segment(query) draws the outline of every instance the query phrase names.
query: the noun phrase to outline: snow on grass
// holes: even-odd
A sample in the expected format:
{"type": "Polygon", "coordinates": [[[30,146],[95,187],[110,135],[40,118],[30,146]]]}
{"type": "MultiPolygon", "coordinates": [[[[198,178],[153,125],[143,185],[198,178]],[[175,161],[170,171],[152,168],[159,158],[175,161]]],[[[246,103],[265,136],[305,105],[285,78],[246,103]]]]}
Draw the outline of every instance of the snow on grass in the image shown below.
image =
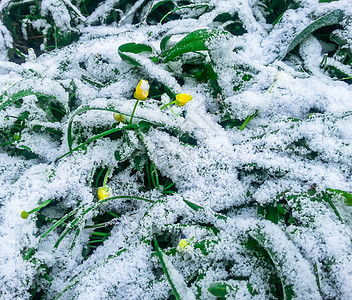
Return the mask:
{"type": "Polygon", "coordinates": [[[352,166],[351,127],[352,38],[350,1],[280,1],[276,0],[208,1],[78,1],[63,0],[9,1],[0,2],[0,299],[170,299],[215,299],[221,297],[232,299],[351,299],[352,251],[351,246],[352,166]],[[133,97],[141,78],[149,82],[149,98],[141,102],[133,97]],[[176,94],[189,93],[193,99],[184,106],[175,104],[176,94]],[[108,185],[111,192],[108,198],[98,201],[97,190],[108,185]],[[179,248],[180,241],[187,241],[187,252],[179,248]]]}

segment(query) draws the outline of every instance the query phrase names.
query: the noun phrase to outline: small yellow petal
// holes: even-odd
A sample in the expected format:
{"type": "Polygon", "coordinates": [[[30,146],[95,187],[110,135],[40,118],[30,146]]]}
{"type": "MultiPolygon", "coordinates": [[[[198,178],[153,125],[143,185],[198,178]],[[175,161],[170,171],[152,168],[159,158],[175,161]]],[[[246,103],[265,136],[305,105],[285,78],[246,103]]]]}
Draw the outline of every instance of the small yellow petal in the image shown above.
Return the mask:
{"type": "Polygon", "coordinates": [[[146,100],[149,94],[149,90],[150,86],[148,82],[148,81],[141,79],[136,88],[134,95],[135,98],[142,101],[146,100]]]}
{"type": "Polygon", "coordinates": [[[124,123],[125,117],[124,115],[116,113],[114,116],[114,117],[117,122],[124,123]]]}
{"type": "Polygon", "coordinates": [[[26,219],[28,218],[29,214],[28,212],[24,211],[22,211],[21,214],[21,218],[26,219]]]}
{"type": "Polygon", "coordinates": [[[97,192],[98,196],[98,200],[102,200],[107,199],[110,195],[110,187],[108,186],[103,186],[97,189],[99,190],[97,192]]]}
{"type": "Polygon", "coordinates": [[[187,103],[193,99],[193,98],[190,94],[184,93],[182,94],[177,94],[176,97],[175,104],[179,106],[183,106],[187,103]]]}

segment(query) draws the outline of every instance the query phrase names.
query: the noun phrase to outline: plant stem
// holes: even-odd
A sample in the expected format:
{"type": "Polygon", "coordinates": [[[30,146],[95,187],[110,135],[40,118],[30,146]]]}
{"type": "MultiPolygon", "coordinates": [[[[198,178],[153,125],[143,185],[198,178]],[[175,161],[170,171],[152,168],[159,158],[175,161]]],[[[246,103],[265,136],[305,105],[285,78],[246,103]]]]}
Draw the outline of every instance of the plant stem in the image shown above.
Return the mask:
{"type": "Polygon", "coordinates": [[[136,109],[140,100],[138,98],[133,109],[130,120],[130,124],[132,124],[132,122],[135,112],[136,109]]]}
{"type": "Polygon", "coordinates": [[[179,117],[179,115],[172,110],[171,107],[168,107],[169,110],[177,117],[179,117]]]}
{"type": "Polygon", "coordinates": [[[175,101],[171,101],[173,102],[168,102],[170,103],[166,104],[159,109],[161,110],[174,103],[175,103],[175,101]]]}
{"type": "Polygon", "coordinates": [[[103,186],[107,186],[106,185],[110,171],[110,169],[108,169],[104,177],[103,184],[103,186]]]}
{"type": "Polygon", "coordinates": [[[243,130],[250,121],[257,115],[258,111],[257,109],[256,112],[252,115],[247,117],[243,123],[238,129],[241,130],[243,130]]]}

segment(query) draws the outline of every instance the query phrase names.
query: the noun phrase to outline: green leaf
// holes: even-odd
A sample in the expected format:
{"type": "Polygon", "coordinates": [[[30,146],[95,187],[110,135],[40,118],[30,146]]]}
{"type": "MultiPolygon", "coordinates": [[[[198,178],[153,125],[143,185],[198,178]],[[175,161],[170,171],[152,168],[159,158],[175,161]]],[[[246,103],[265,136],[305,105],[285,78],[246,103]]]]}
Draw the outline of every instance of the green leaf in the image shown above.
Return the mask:
{"type": "Polygon", "coordinates": [[[242,125],[238,128],[239,130],[243,130],[252,119],[258,114],[258,110],[256,110],[254,114],[247,117],[244,121],[242,125]]]}
{"type": "Polygon", "coordinates": [[[229,36],[229,33],[221,30],[213,29],[201,29],[190,33],[170,49],[166,54],[165,58],[165,62],[173,60],[180,55],[185,53],[192,52],[209,50],[206,44],[212,39],[217,38],[223,36],[229,36]]]}
{"type": "Polygon", "coordinates": [[[192,5],[187,5],[178,7],[170,11],[166,14],[163,17],[160,21],[160,25],[162,23],[164,19],[165,19],[171,14],[176,11],[184,9],[199,8],[203,7],[207,8],[203,11],[206,12],[209,7],[209,5],[207,4],[190,4],[192,5]]]}
{"type": "Polygon", "coordinates": [[[334,193],[342,195],[345,199],[345,203],[349,206],[352,206],[352,194],[348,192],[336,189],[332,189],[328,188],[327,190],[334,193]]]}
{"type": "Polygon", "coordinates": [[[111,255],[107,258],[100,264],[95,264],[95,265],[84,272],[80,272],[72,277],[69,281],[69,284],[56,296],[54,300],[57,300],[61,298],[65,293],[71,289],[80,282],[80,280],[96,270],[107,263],[112,259],[114,259],[118,257],[123,253],[127,251],[127,249],[123,248],[116,253],[117,254],[111,255]]]}
{"type": "MultiPolygon", "coordinates": [[[[191,208],[196,211],[201,210],[205,209],[204,208],[204,207],[198,205],[190,201],[183,199],[184,202],[191,208]]],[[[227,219],[227,217],[221,214],[214,213],[214,217],[216,217],[218,219],[226,221],[227,219]]]]}
{"type": "Polygon", "coordinates": [[[121,58],[136,66],[140,66],[142,65],[127,53],[130,53],[137,54],[141,53],[146,52],[151,54],[153,51],[152,47],[149,46],[144,44],[130,43],[126,43],[128,44],[124,44],[119,47],[118,52],[121,58]]]}
{"type": "Polygon", "coordinates": [[[287,239],[285,235],[278,226],[271,224],[266,221],[258,224],[258,227],[249,231],[249,235],[267,252],[273,262],[282,285],[285,300],[295,299],[297,291],[305,291],[305,295],[298,295],[303,299],[309,296],[319,299],[320,297],[314,273],[310,271],[310,267],[307,261],[302,256],[297,248],[287,239]],[[301,277],[302,272],[305,272],[305,282],[296,277],[301,277]]]}
{"type": "Polygon", "coordinates": [[[342,10],[341,9],[337,9],[330,12],[319,18],[303,29],[292,41],[285,52],[280,55],[282,56],[278,59],[283,59],[286,55],[286,54],[292,50],[299,44],[304,40],[309,37],[311,33],[312,33],[321,27],[334,25],[339,23],[343,20],[344,14],[342,10]]]}
{"type": "MultiPolygon", "coordinates": [[[[54,96],[37,92],[36,92],[32,90],[22,90],[24,91],[20,91],[12,95],[5,101],[0,104],[0,110],[4,109],[4,108],[13,103],[27,96],[34,95],[38,97],[40,96],[44,98],[50,98],[48,99],[58,100],[54,96]]],[[[0,100],[2,100],[3,97],[2,96],[0,100]]]]}
{"type": "Polygon", "coordinates": [[[226,297],[229,291],[236,292],[237,292],[239,288],[236,285],[230,284],[224,281],[217,281],[219,282],[214,282],[209,285],[208,290],[213,296],[220,297],[226,297]]]}
{"type": "MultiPolygon", "coordinates": [[[[73,141],[72,130],[73,121],[75,117],[85,112],[94,110],[111,112],[121,114],[128,116],[128,114],[125,114],[118,110],[114,108],[102,108],[86,106],[83,106],[79,108],[75,110],[75,111],[71,116],[68,122],[67,133],[67,139],[68,145],[70,150],[72,150],[73,141]]],[[[162,127],[166,125],[165,124],[152,122],[141,117],[137,117],[139,119],[147,121],[143,123],[142,126],[147,126],[147,124],[151,124],[158,127],[162,127]]],[[[131,128],[136,128],[139,126],[135,124],[125,125],[124,129],[131,128]]]]}
{"type": "Polygon", "coordinates": [[[174,3],[170,0],[164,0],[160,1],[153,5],[152,9],[151,7],[150,13],[151,13],[155,10],[160,6],[164,4],[169,2],[172,3],[174,3]]]}
{"type": "Polygon", "coordinates": [[[103,132],[88,139],[86,142],[82,143],[68,152],[64,154],[55,160],[57,161],[68,155],[77,150],[82,148],[87,145],[93,141],[105,136],[109,135],[111,134],[123,130],[120,128],[114,128],[103,132]]]}
{"type": "Polygon", "coordinates": [[[215,283],[211,283],[208,289],[208,290],[213,296],[220,297],[225,297],[228,293],[227,289],[231,287],[230,286],[223,282],[213,282],[215,283]]]}
{"type": "MultiPolygon", "coordinates": [[[[160,47],[161,51],[165,53],[166,55],[166,52],[164,51],[169,50],[166,47],[167,44],[171,37],[175,35],[173,34],[169,34],[171,35],[167,35],[163,37],[160,43],[160,47]]],[[[162,55],[163,57],[163,54],[162,55]]]]}
{"type": "Polygon", "coordinates": [[[183,201],[191,208],[196,211],[201,210],[205,209],[203,207],[196,204],[190,201],[184,199],[183,201]]]}

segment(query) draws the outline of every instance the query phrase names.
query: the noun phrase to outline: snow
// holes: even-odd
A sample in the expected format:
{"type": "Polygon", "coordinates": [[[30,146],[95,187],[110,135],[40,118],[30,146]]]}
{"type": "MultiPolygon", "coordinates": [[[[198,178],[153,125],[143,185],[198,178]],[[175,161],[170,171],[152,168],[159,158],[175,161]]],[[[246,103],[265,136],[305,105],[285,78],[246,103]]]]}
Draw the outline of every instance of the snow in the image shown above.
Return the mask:
{"type": "MultiPolygon", "coordinates": [[[[78,41],[38,56],[30,49],[22,64],[13,63],[8,54],[13,45],[12,32],[0,21],[0,133],[11,131],[20,117],[29,112],[22,129],[11,133],[10,139],[18,132],[19,138],[8,148],[0,146],[0,299],[30,299],[30,289],[40,288],[48,299],[160,299],[167,299],[172,292],[152,245],[153,238],[166,238],[163,257],[172,279],[185,299],[216,299],[207,291],[211,282],[224,281],[239,290],[229,292],[229,299],[266,299],[272,292],[269,277],[278,273],[293,292],[293,299],[351,299],[352,253],[351,210],[336,194],[332,200],[345,222],[340,221],[327,201],[314,201],[305,194],[309,189],[323,192],[328,188],[352,192],[352,87],[347,82],[330,77],[321,65],[324,54],[331,47],[312,35],[303,40],[293,53],[286,55],[292,41],[311,22],[336,9],[341,9],[345,16],[351,16],[352,10],[348,0],[321,3],[317,0],[302,0],[298,9],[288,9],[276,25],[266,24],[263,1],[250,0],[232,1],[224,0],[194,1],[195,4],[209,4],[209,10],[197,18],[202,9],[189,9],[180,19],[147,26],[146,17],[136,24],[135,18],[147,13],[155,2],[140,0],[129,4],[124,12],[117,0],[103,0],[87,18],[79,10],[81,1],[59,0],[41,0],[39,9],[44,17],[21,25],[26,40],[28,26],[49,32],[53,21],[62,37],[73,32],[81,34],[78,41]],[[188,33],[200,29],[224,29],[213,20],[222,13],[237,14],[247,32],[242,35],[219,34],[205,42],[209,50],[198,54],[186,53],[181,60],[164,63],[160,53],[160,42],[165,35],[173,34],[166,48],[172,47],[188,33]],[[145,79],[142,89],[166,86],[174,93],[189,93],[194,99],[182,107],[170,106],[174,112],[161,106],[173,100],[164,92],[160,100],[150,97],[137,107],[133,122],[146,121],[155,124],[148,130],[124,131],[123,140],[112,135],[96,140],[60,159],[63,155],[100,132],[114,128],[121,129],[127,124],[115,124],[114,113],[124,114],[129,121],[136,100],[132,96],[140,79],[145,79]],[[54,200],[40,212],[55,221],[77,208],[77,221],[58,247],[53,247],[65,228],[59,226],[44,239],[39,238],[52,224],[42,220],[39,214],[33,212],[27,220],[20,217],[22,211],[31,211],[49,199],[54,200]],[[109,210],[121,216],[112,222],[110,236],[86,259],[83,254],[94,230],[84,227],[109,210]],[[182,75],[182,63],[202,60],[214,67],[222,93],[214,97],[208,84],[182,75]],[[286,201],[296,223],[274,223],[257,215],[256,207],[277,201],[290,195],[302,195],[286,201]],[[143,183],[146,179],[144,168],[137,169],[137,159],[154,163],[159,175],[172,180],[178,192],[163,195],[163,187],[147,190],[143,183]],[[104,168],[112,169],[107,181],[113,196],[141,197],[155,203],[135,199],[115,199],[99,205],[92,176],[104,168]],[[154,63],[148,55],[127,53],[142,66],[136,67],[121,59],[117,51],[120,46],[130,42],[151,45],[160,62],[154,63]],[[48,98],[64,112],[62,119],[50,120],[44,106],[48,98]],[[257,113],[243,130],[222,126],[222,119],[243,120],[257,113]],[[246,244],[250,236],[258,241],[271,258],[272,265],[246,244]],[[192,240],[192,251],[176,251],[178,243],[183,238],[192,240]],[[123,17],[110,25],[101,25],[113,10],[123,17]],[[72,121],[72,148],[68,142],[68,123],[72,121]],[[196,211],[187,205],[184,199],[203,207],[196,211]],[[23,259],[31,247],[37,249],[29,260],[23,259]],[[181,139],[185,135],[192,138],[193,143],[181,139]],[[43,276],[48,269],[50,282],[43,276]],[[28,148],[33,155],[26,158],[28,148]],[[215,212],[227,216],[221,219],[215,212]],[[25,96],[16,98],[24,90],[25,96]]],[[[350,18],[345,17],[337,33],[346,40],[352,50],[352,27],[350,18]]],[[[337,67],[347,74],[352,74],[352,68],[328,56],[327,65],[337,67]]],[[[0,2],[0,12],[5,11],[14,1],[0,2]]],[[[40,47],[45,49],[45,39],[40,47]]]]}

